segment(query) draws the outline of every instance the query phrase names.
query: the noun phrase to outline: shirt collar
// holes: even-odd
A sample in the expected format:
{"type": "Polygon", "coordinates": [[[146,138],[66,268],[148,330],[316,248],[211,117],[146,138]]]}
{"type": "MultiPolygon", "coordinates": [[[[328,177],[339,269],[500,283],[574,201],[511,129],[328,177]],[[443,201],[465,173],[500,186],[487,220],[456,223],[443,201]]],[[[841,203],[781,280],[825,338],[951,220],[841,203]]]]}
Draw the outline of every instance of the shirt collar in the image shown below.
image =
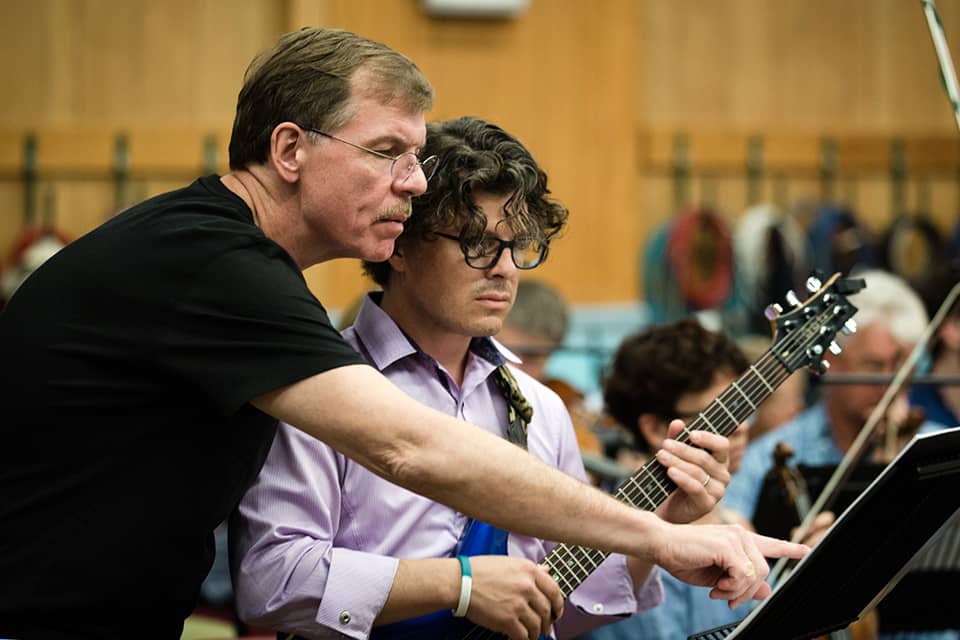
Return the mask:
{"type": "MultiPolygon", "coordinates": [[[[367,294],[355,321],[352,327],[372,364],[381,372],[391,365],[407,357],[419,354],[430,358],[393,320],[379,305],[383,292],[375,291],[367,294]]],[[[469,350],[481,361],[490,365],[491,370],[507,362],[518,363],[520,359],[500,343],[490,337],[476,337],[471,340],[469,350]]]]}

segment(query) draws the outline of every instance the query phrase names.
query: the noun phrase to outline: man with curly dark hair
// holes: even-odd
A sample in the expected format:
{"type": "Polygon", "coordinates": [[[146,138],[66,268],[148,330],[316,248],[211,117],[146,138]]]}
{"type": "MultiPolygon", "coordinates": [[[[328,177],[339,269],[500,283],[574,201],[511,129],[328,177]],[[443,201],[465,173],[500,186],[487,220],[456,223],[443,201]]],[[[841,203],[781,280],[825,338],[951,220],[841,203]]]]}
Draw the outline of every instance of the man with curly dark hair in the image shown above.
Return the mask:
{"type": "MultiPolygon", "coordinates": [[[[557,584],[536,564],[554,545],[541,539],[500,532],[460,512],[386,482],[330,448],[290,427],[282,427],[259,479],[243,501],[234,529],[234,568],[241,614],[254,623],[313,638],[351,626],[377,637],[406,631],[409,637],[449,637],[446,632],[411,626],[411,619],[433,614],[444,625],[458,623],[448,612],[520,639],[550,631],[551,612],[566,611],[556,626],[559,634],[569,635],[641,611],[659,602],[659,578],[648,560],[618,555],[601,565],[563,604],[557,584]],[[471,556],[472,580],[467,588],[461,556],[471,556]]],[[[492,339],[500,329],[516,295],[520,272],[538,267],[547,256],[550,241],[564,228],[568,211],[550,196],[546,176],[522,144],[504,130],[474,117],[429,125],[423,154],[439,156],[442,166],[426,195],[414,199],[412,215],[389,260],[364,266],[384,290],[369,295],[345,338],[405,393],[450,415],[488,426],[491,432],[522,447],[547,464],[583,481],[584,472],[571,422],[560,397],[514,366],[517,358],[492,339]]],[[[686,523],[713,508],[729,478],[722,461],[728,456],[726,439],[702,432],[698,444],[713,453],[677,442],[666,464],[681,490],[668,497],[656,513],[669,522],[686,523]]],[[[687,552],[706,541],[704,527],[675,526],[674,546],[687,552]]],[[[671,561],[659,564],[671,572],[680,567],[671,561]]]]}

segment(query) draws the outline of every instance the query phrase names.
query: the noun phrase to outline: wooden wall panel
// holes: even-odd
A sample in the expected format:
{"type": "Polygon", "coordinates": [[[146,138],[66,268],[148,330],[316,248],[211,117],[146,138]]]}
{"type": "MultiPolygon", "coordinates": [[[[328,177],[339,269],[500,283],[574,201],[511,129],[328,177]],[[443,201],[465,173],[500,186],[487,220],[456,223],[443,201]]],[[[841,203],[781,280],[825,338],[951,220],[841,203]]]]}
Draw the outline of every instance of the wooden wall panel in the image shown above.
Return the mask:
{"type": "MultiPolygon", "coordinates": [[[[817,174],[796,168],[797,158],[815,153],[820,136],[927,136],[940,140],[959,135],[938,77],[936,60],[920,4],[901,0],[596,0],[530,0],[527,12],[512,20],[433,19],[423,14],[419,0],[110,0],[39,0],[29,3],[0,3],[0,83],[6,88],[0,106],[0,132],[49,129],[156,130],[153,142],[141,136],[137,147],[163,165],[194,150],[160,150],[156,138],[188,139],[201,130],[217,133],[221,167],[236,94],[249,59],[286,30],[317,23],[354,30],[395,47],[418,62],[437,89],[433,119],[474,113],[516,132],[549,172],[554,193],[572,209],[571,226],[538,274],[555,284],[575,303],[634,300],[637,256],[648,233],[670,216],[675,206],[669,173],[643,165],[643,130],[662,133],[660,152],[670,154],[669,139],[677,131],[714,132],[721,138],[738,139],[761,131],[778,135],[767,159],[779,162],[785,179],[766,178],[760,188],[765,197],[789,202],[820,195],[817,174]]],[[[81,232],[112,210],[115,185],[104,179],[85,185],[69,181],[55,185],[58,216],[68,228],[81,232]]],[[[837,181],[834,192],[865,211],[871,225],[880,229],[892,215],[890,186],[881,172],[837,181]]],[[[951,228],[960,209],[957,176],[941,173],[907,185],[908,202],[928,205],[943,229],[951,228]]],[[[346,306],[366,285],[355,262],[341,261],[311,270],[308,277],[316,293],[334,309],[346,306]]],[[[745,176],[730,173],[691,180],[691,197],[712,199],[733,218],[749,204],[745,176]]],[[[0,191],[0,252],[9,245],[23,200],[19,184],[2,153],[3,187],[0,191]]],[[[938,0],[949,43],[960,53],[960,0],[938,0]]],[[[130,185],[133,198],[185,183],[191,176],[168,173],[130,185]]],[[[929,158],[939,153],[928,148],[911,156],[929,158]]]]}
{"type": "MultiPolygon", "coordinates": [[[[641,0],[637,34],[640,49],[638,63],[640,120],[655,128],[690,127],[742,130],[759,129],[793,129],[810,133],[861,130],[872,132],[955,132],[956,127],[940,83],[935,54],[920,2],[896,0],[733,0],[677,0],[670,2],[641,0]]],[[[955,0],[939,0],[938,5],[955,58],[960,51],[960,4],[955,0]]]]}
{"type": "Polygon", "coordinates": [[[0,101],[0,123],[5,127],[94,126],[175,128],[185,126],[222,126],[231,119],[243,72],[254,54],[271,43],[284,28],[285,12],[278,0],[245,0],[242,4],[226,0],[38,0],[29,3],[5,2],[0,8],[0,81],[14,99],[0,101]]]}

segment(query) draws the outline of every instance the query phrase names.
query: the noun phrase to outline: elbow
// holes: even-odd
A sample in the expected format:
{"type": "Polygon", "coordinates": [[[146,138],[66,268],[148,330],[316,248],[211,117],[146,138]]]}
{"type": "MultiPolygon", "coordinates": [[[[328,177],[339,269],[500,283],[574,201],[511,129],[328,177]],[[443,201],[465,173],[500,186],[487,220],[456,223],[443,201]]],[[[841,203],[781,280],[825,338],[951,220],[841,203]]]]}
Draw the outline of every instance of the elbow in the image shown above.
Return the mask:
{"type": "Polygon", "coordinates": [[[430,485],[430,470],[428,461],[429,455],[429,447],[423,446],[398,444],[396,447],[392,447],[383,457],[380,463],[380,468],[374,470],[391,482],[412,491],[420,493],[430,485]]]}
{"type": "Polygon", "coordinates": [[[447,444],[440,438],[427,437],[410,441],[397,440],[381,458],[380,468],[373,470],[388,480],[404,488],[435,500],[442,501],[457,490],[461,470],[449,462],[456,459],[453,451],[446,449],[447,444]]]}

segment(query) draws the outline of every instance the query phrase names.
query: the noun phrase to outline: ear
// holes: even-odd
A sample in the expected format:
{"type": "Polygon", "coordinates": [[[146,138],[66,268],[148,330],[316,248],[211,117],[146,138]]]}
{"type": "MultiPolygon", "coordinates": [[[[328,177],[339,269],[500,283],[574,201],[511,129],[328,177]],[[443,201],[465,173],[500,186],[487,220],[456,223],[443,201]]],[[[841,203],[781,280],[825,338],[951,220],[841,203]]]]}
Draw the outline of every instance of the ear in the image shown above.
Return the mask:
{"type": "Polygon", "coordinates": [[[291,122],[285,122],[277,125],[272,132],[269,151],[270,155],[268,159],[270,164],[283,181],[293,184],[299,180],[306,152],[303,146],[305,134],[291,122]]]}
{"type": "Polygon", "coordinates": [[[658,417],[649,413],[644,413],[639,416],[637,420],[638,430],[641,436],[650,448],[655,451],[661,448],[663,441],[666,437],[667,431],[667,425],[658,417]]]}

